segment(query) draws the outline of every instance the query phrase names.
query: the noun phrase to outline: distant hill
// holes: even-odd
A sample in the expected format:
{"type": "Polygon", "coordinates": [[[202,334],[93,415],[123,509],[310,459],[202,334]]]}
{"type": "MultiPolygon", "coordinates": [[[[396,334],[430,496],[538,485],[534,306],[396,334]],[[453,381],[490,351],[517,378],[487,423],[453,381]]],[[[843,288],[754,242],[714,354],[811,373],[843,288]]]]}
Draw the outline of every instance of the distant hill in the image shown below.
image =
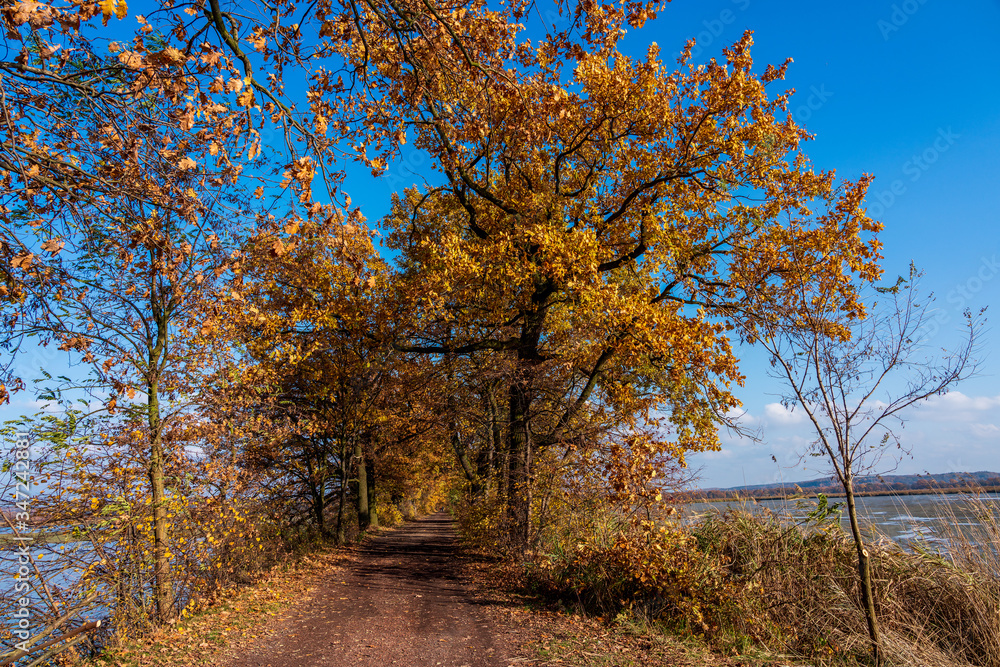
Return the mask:
{"type": "MultiPolygon", "coordinates": [[[[987,471],[965,472],[911,475],[873,475],[856,477],[853,485],[860,496],[893,492],[916,492],[932,490],[971,489],[983,488],[993,490],[1000,489],[1000,473],[987,471]]],[[[690,494],[708,498],[749,497],[781,497],[804,493],[808,495],[841,493],[842,489],[836,477],[828,477],[814,480],[773,484],[748,485],[721,489],[717,488],[695,490],[690,494]]]]}

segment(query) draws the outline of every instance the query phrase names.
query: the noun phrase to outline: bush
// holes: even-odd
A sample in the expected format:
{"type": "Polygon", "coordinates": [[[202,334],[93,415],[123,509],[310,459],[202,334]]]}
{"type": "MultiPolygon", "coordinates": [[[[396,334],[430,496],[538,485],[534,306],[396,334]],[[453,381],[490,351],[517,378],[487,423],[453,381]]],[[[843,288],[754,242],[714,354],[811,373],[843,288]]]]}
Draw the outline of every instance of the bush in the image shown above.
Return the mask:
{"type": "Polygon", "coordinates": [[[623,525],[611,543],[586,538],[567,551],[540,557],[529,567],[530,576],[549,594],[570,594],[584,607],[605,614],[616,614],[626,608],[641,612],[646,617],[668,622],[699,634],[712,634],[720,627],[729,625],[750,610],[740,607],[737,587],[725,577],[725,571],[719,558],[700,550],[693,536],[675,527],[647,522],[638,522],[631,525],[623,525]]]}
{"type": "MultiPolygon", "coordinates": [[[[863,612],[860,608],[854,545],[834,517],[793,526],[771,515],[735,511],[704,517],[696,522],[626,522],[612,516],[592,516],[585,529],[574,536],[561,531],[525,564],[529,580],[536,590],[603,615],[636,614],[671,629],[701,636],[718,648],[743,652],[751,646],[769,653],[795,656],[823,663],[868,664],[869,645],[863,612]]],[[[929,550],[907,550],[885,539],[870,546],[877,608],[883,628],[883,651],[888,664],[932,666],[973,665],[1000,667],[1000,574],[996,525],[985,522],[975,535],[957,533],[950,538],[951,555],[946,557],[929,550]]]]}

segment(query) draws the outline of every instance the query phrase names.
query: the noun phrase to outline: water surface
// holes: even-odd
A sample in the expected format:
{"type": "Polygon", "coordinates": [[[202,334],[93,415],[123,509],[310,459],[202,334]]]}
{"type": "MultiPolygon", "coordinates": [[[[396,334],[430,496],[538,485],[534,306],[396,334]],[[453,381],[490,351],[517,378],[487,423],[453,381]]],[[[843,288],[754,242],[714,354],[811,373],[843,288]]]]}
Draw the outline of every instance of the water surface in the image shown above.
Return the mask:
{"type": "MultiPolygon", "coordinates": [[[[860,521],[866,532],[891,539],[907,546],[946,546],[957,530],[981,537],[983,521],[991,521],[990,512],[995,526],[1000,522],[1000,494],[983,494],[973,497],[963,494],[931,494],[871,496],[856,498],[860,521]]],[[[740,509],[753,512],[771,512],[787,520],[805,522],[809,514],[816,509],[816,499],[791,499],[730,502],[699,502],[686,505],[684,511],[686,518],[695,518],[709,512],[723,512],[729,509],[740,509]]],[[[840,521],[845,530],[849,530],[846,504],[842,504],[840,521]]],[[[844,498],[830,498],[829,503],[844,503],[844,498]]]]}

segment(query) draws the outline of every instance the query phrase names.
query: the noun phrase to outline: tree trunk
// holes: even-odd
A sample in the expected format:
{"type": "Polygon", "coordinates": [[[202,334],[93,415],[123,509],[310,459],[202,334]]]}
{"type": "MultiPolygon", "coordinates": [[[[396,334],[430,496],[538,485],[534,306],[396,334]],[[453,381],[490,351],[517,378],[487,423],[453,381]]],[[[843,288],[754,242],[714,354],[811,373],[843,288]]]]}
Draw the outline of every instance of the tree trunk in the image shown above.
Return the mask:
{"type": "Polygon", "coordinates": [[[874,665],[878,667],[882,664],[880,646],[880,636],[875,607],[869,555],[865,547],[858,520],[852,481],[849,476],[844,487],[851,528],[857,552],[861,594],[861,601],[865,614],[871,644],[871,648],[874,665]]]}
{"type": "Polygon", "coordinates": [[[476,463],[477,475],[484,487],[488,489],[490,480],[496,468],[497,453],[500,448],[499,437],[499,428],[495,412],[495,405],[492,394],[494,389],[488,384],[483,391],[483,403],[489,422],[487,426],[487,445],[481,450],[476,463]]]}
{"type": "Polygon", "coordinates": [[[365,467],[367,478],[367,487],[369,520],[369,528],[379,528],[379,523],[376,499],[376,477],[374,461],[368,460],[365,467]]]}
{"type": "Polygon", "coordinates": [[[344,521],[344,511],[346,503],[347,493],[347,455],[346,448],[342,443],[341,448],[341,462],[339,480],[340,485],[339,492],[339,503],[336,524],[336,540],[338,544],[344,544],[346,540],[344,521]]]}
{"type": "Polygon", "coordinates": [[[517,348],[517,375],[509,386],[508,477],[508,507],[510,511],[510,521],[512,545],[516,552],[524,553],[530,547],[532,490],[531,468],[532,450],[530,422],[532,401],[532,381],[535,375],[537,366],[545,358],[540,354],[539,347],[547,315],[548,301],[555,287],[549,279],[536,279],[531,309],[523,312],[523,322],[517,348]]]}
{"type": "Polygon", "coordinates": [[[147,424],[149,431],[150,450],[148,474],[150,483],[153,520],[153,565],[154,575],[153,590],[154,602],[159,620],[164,623],[173,616],[173,583],[168,548],[169,537],[166,501],[163,436],[159,402],[159,378],[163,356],[167,353],[168,320],[165,312],[154,303],[153,308],[156,327],[156,340],[149,349],[147,373],[147,424]]]}
{"type": "Polygon", "coordinates": [[[325,536],[327,533],[327,529],[325,521],[325,500],[322,487],[316,495],[315,508],[316,520],[320,535],[325,536]]]}
{"type": "Polygon", "coordinates": [[[515,382],[510,389],[510,424],[508,436],[509,442],[508,448],[509,452],[508,478],[507,482],[508,496],[507,508],[512,546],[516,552],[524,552],[529,547],[531,494],[530,479],[530,446],[528,416],[530,400],[526,386],[523,382],[515,382]]]}
{"type": "Polygon", "coordinates": [[[162,623],[173,617],[173,594],[171,570],[168,554],[168,542],[167,511],[165,493],[164,455],[158,396],[158,382],[154,379],[148,384],[147,391],[148,425],[150,433],[150,456],[148,472],[150,483],[153,515],[154,599],[158,617],[162,623]]]}
{"type": "Polygon", "coordinates": [[[318,529],[321,535],[326,535],[325,512],[325,485],[322,477],[313,462],[312,458],[307,456],[307,470],[309,477],[309,490],[312,497],[312,503],[315,522],[318,529]]]}
{"type": "Polygon", "coordinates": [[[355,440],[354,457],[356,461],[358,486],[357,491],[357,503],[359,531],[365,531],[370,525],[368,478],[363,447],[360,440],[355,440]]]}
{"type": "MultiPolygon", "coordinates": [[[[450,424],[451,436],[451,443],[457,459],[469,484],[471,500],[473,504],[480,494],[481,490],[481,485],[478,478],[458,430],[457,422],[453,419],[450,424]]],[[[453,402],[449,397],[449,405],[453,402]]]]}
{"type": "Polygon", "coordinates": [[[490,409],[494,440],[497,444],[498,450],[494,465],[494,473],[497,479],[497,499],[500,507],[507,508],[509,504],[510,454],[509,442],[503,439],[501,425],[499,421],[499,415],[500,411],[495,396],[491,394],[490,399],[490,409]]]}

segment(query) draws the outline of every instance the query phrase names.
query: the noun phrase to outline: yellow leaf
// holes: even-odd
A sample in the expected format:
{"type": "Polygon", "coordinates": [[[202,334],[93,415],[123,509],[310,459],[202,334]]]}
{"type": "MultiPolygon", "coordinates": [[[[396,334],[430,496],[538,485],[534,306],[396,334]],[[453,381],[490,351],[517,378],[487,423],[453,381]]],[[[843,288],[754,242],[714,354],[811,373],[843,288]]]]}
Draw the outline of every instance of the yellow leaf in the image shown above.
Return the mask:
{"type": "Polygon", "coordinates": [[[99,4],[103,17],[104,25],[107,25],[108,19],[115,14],[117,4],[116,0],[102,0],[99,4]]]}
{"type": "Polygon", "coordinates": [[[245,107],[249,107],[253,105],[255,101],[254,95],[251,89],[247,88],[237,98],[237,102],[239,106],[245,107]]]}
{"type": "Polygon", "coordinates": [[[20,268],[26,270],[30,267],[34,259],[34,255],[32,253],[25,251],[11,259],[10,264],[13,268],[20,268]]]}
{"type": "Polygon", "coordinates": [[[102,13],[104,26],[106,25],[111,16],[115,16],[119,19],[123,19],[127,14],[127,4],[125,0],[101,0],[99,4],[102,13]]]}

